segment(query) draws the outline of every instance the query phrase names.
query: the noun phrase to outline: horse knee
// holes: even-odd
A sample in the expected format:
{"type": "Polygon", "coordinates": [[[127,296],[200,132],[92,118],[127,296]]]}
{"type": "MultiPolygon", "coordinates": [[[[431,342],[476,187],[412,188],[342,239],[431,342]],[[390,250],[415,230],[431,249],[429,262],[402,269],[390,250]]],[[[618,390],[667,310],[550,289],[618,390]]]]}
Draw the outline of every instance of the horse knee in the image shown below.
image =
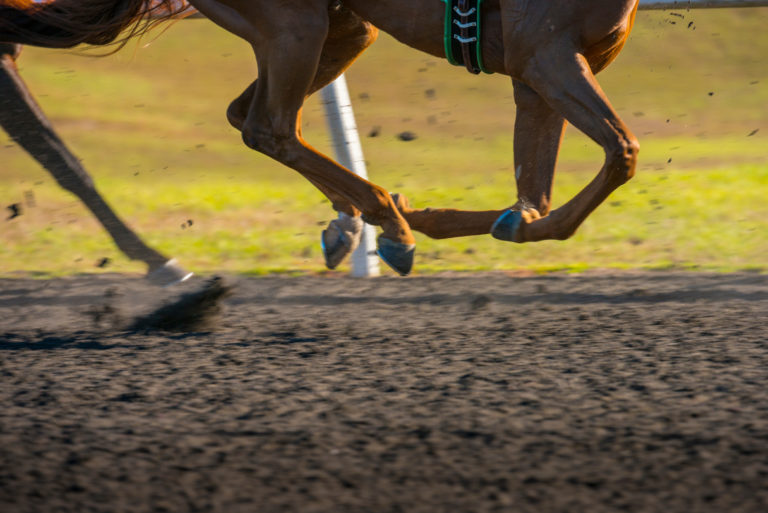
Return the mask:
{"type": "Polygon", "coordinates": [[[618,185],[624,184],[634,176],[639,150],[639,141],[631,134],[621,134],[606,152],[606,164],[610,179],[618,183],[618,185]]]}

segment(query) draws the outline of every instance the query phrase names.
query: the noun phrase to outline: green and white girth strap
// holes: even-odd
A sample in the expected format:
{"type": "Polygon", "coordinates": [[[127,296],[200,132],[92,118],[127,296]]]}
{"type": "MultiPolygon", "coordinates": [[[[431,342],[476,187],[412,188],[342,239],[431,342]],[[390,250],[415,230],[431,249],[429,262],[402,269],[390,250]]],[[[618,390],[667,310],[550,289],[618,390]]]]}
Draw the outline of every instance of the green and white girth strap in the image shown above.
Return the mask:
{"type": "Polygon", "coordinates": [[[490,73],[483,65],[480,40],[481,34],[481,20],[480,11],[483,0],[441,0],[445,5],[444,43],[446,58],[452,65],[464,65],[472,73],[477,74],[481,72],[490,73]]]}

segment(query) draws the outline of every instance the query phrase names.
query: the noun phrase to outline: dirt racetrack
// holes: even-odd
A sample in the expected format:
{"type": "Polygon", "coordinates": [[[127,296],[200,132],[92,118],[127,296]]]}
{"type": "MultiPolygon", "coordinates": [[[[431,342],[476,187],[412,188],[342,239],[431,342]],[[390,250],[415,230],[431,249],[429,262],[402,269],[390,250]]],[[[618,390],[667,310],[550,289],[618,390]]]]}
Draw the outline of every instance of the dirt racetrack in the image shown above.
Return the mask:
{"type": "Polygon", "coordinates": [[[227,299],[216,331],[205,333],[127,333],[120,328],[191,284],[172,291],[154,289],[133,277],[105,275],[41,281],[24,279],[0,279],[0,512],[21,512],[453,512],[767,512],[768,508],[768,276],[756,274],[631,273],[627,274],[524,277],[496,274],[356,280],[340,276],[236,278],[236,291],[227,299]]]}

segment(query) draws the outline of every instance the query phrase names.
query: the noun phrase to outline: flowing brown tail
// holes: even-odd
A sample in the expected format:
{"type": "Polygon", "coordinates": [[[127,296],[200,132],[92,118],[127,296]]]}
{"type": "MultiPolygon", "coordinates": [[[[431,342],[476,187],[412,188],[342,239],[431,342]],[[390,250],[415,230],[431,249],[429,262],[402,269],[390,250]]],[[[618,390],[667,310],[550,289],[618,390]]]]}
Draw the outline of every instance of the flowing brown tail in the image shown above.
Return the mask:
{"type": "Polygon", "coordinates": [[[159,0],[153,2],[149,0],[57,0],[46,3],[35,3],[29,0],[0,0],[0,41],[17,43],[54,48],[70,48],[82,43],[101,45],[116,43],[121,46],[131,38],[142,34],[158,23],[178,15],[188,9],[185,3],[175,0],[159,0]]]}

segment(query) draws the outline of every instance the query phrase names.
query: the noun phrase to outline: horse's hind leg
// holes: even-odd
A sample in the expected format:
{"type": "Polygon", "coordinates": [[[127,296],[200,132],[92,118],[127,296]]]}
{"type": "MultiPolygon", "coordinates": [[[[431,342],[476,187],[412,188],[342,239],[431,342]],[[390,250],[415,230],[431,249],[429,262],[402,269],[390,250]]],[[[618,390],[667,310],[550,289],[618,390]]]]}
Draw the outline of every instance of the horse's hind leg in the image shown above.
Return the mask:
{"type": "MultiPolygon", "coordinates": [[[[603,147],[605,154],[604,164],[596,178],[566,204],[539,219],[521,219],[519,213],[511,212],[501,217],[494,230],[494,236],[501,239],[522,242],[550,239],[562,240],[570,237],[591,212],[613,191],[632,177],[634,173],[639,147],[637,140],[615,112],[596,80],[585,57],[576,51],[568,52],[560,48],[553,48],[548,51],[544,49],[525,74],[525,80],[554,110],[603,147]]],[[[523,133],[518,144],[535,145],[536,141],[527,139],[523,133]]]]}
{"type": "Polygon", "coordinates": [[[148,278],[155,283],[165,285],[185,279],[190,276],[172,260],[146,245],[113,211],[97,191],[91,178],[75,156],[71,153],[56,133],[19,75],[14,60],[18,46],[0,43],[0,124],[14,140],[43,165],[63,188],[76,195],[94,214],[112,237],[116,244],[130,259],[144,261],[148,266],[148,278]]]}
{"type": "MultiPolygon", "coordinates": [[[[363,20],[346,8],[342,8],[330,10],[328,35],[324,43],[313,81],[306,96],[310,96],[336,79],[351,65],[358,56],[376,40],[379,31],[369,23],[363,20]]],[[[231,125],[241,131],[252,104],[258,83],[258,78],[248,86],[230,105],[227,111],[227,118],[231,125]]],[[[331,199],[336,210],[354,216],[359,215],[359,210],[333,190],[326,189],[320,184],[314,184],[319,188],[331,199]]]]}
{"type": "MultiPolygon", "coordinates": [[[[333,191],[382,226],[383,233],[379,240],[379,253],[386,262],[401,274],[408,274],[412,265],[414,240],[409,228],[385,190],[361,178],[318,152],[305,142],[298,127],[298,120],[305,97],[310,93],[319,69],[323,47],[329,35],[329,15],[327,1],[301,3],[291,8],[269,2],[252,2],[238,7],[240,15],[252,24],[254,30],[247,38],[253,46],[257,58],[259,76],[242,130],[244,142],[249,146],[296,170],[323,190],[333,191]]],[[[218,8],[195,1],[195,6],[218,8]]]]}
{"type": "MultiPolygon", "coordinates": [[[[342,8],[331,11],[329,33],[323,47],[316,75],[308,93],[310,95],[335,80],[377,37],[378,30],[347,9],[342,8]]],[[[358,209],[337,192],[313,181],[312,183],[330,200],[334,209],[339,213],[338,218],[331,221],[321,236],[323,252],[327,268],[334,269],[350,254],[355,250],[360,241],[364,225],[358,209]]],[[[234,127],[241,131],[257,88],[258,78],[237,98],[231,103],[227,111],[227,118],[234,127]]]]}

